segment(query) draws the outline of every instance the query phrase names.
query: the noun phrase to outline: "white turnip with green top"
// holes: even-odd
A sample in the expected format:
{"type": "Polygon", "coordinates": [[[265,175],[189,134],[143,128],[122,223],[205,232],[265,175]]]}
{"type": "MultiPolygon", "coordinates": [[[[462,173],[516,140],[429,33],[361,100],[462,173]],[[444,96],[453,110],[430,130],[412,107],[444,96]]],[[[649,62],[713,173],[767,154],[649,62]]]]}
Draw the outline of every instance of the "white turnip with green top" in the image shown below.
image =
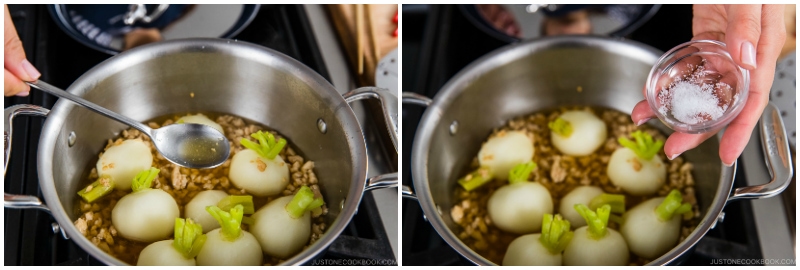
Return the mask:
{"type": "Polygon", "coordinates": [[[534,162],[530,161],[524,164],[520,164],[513,168],[509,174],[509,184],[498,189],[490,196],[487,205],[487,210],[490,218],[495,226],[504,231],[520,234],[533,233],[541,228],[543,214],[552,214],[553,208],[553,202],[550,193],[545,187],[538,183],[528,181],[530,174],[537,167],[534,162]]]}
{"type": "Polygon", "coordinates": [[[620,231],[625,238],[632,253],[644,258],[652,260],[664,254],[676,245],[680,235],[681,223],[682,215],[691,215],[692,211],[692,206],[688,203],[682,203],[682,194],[677,190],[672,190],[667,197],[654,198],[641,203],[628,211],[622,218],[623,219],[620,231]]]}
{"type": "Polygon", "coordinates": [[[193,220],[198,224],[202,225],[203,232],[206,233],[221,226],[214,217],[205,210],[207,206],[217,205],[222,200],[228,196],[227,192],[220,190],[206,190],[197,193],[185,207],[184,212],[185,217],[193,220]]]}
{"type": "MultiPolygon", "coordinates": [[[[573,207],[578,204],[588,205],[590,210],[595,210],[600,207],[607,204],[611,207],[611,212],[620,215],[625,213],[625,196],[621,194],[613,194],[603,193],[602,189],[592,186],[582,186],[575,189],[562,198],[559,209],[559,213],[572,223],[576,227],[581,227],[587,225],[585,220],[581,214],[573,207]],[[572,204],[572,208],[567,206],[572,204]]],[[[621,216],[611,215],[610,218],[617,223],[621,222],[621,216]]]]}
{"type": "Polygon", "coordinates": [[[517,238],[510,243],[502,262],[504,266],[522,266],[526,265],[537,266],[558,266],[562,265],[562,252],[569,243],[573,236],[573,232],[570,231],[570,222],[564,219],[558,214],[554,218],[552,214],[545,214],[543,218],[542,227],[542,233],[524,235],[517,238]]]}
{"type": "Polygon", "coordinates": [[[607,173],[611,182],[626,192],[632,195],[642,196],[651,195],[658,191],[664,185],[666,178],[666,166],[663,162],[658,154],[664,142],[660,140],[654,141],[651,135],[637,130],[637,131],[631,134],[635,142],[623,137],[619,138],[619,143],[625,147],[619,148],[613,152],[610,158],[607,169],[607,173]]]}
{"type": "Polygon", "coordinates": [[[601,188],[594,186],[579,186],[571,191],[561,199],[559,207],[559,214],[569,221],[572,226],[577,228],[586,225],[586,223],[582,216],[575,210],[574,205],[579,204],[589,205],[590,201],[595,197],[604,193],[601,188]]]}
{"type": "Polygon", "coordinates": [[[113,145],[104,152],[99,159],[96,165],[97,173],[101,178],[107,174],[114,183],[114,188],[120,190],[127,191],[131,189],[131,182],[138,173],[151,167],[153,163],[153,156],[150,147],[143,141],[139,139],[129,139],[113,145]]]}
{"type": "Polygon", "coordinates": [[[137,262],[137,266],[195,266],[196,262],[195,258],[202,248],[206,240],[206,236],[202,234],[202,225],[194,223],[191,219],[187,219],[175,218],[174,235],[174,240],[164,240],[153,243],[144,248],[139,255],[137,262]]]}
{"type": "Polygon", "coordinates": [[[563,113],[555,120],[547,124],[551,131],[551,140],[554,146],[562,153],[572,156],[585,156],[593,153],[604,143],[607,137],[607,131],[605,122],[589,111],[568,111],[563,113]]]}
{"type": "Polygon", "coordinates": [[[258,240],[265,254],[278,258],[285,259],[290,257],[298,252],[308,243],[311,232],[311,211],[319,208],[325,203],[321,197],[315,198],[314,192],[306,186],[302,186],[295,195],[282,197],[272,201],[260,209],[252,216],[254,223],[250,230],[258,240]]]}
{"type": "Polygon", "coordinates": [[[255,266],[262,265],[263,259],[263,255],[258,242],[254,236],[248,232],[241,229],[241,224],[244,217],[245,209],[241,204],[237,204],[228,212],[216,206],[209,206],[205,209],[220,223],[221,228],[215,229],[206,234],[207,239],[203,249],[198,254],[196,258],[198,266],[255,266]]]}
{"type": "Polygon", "coordinates": [[[507,180],[509,172],[515,165],[528,162],[532,160],[534,153],[533,139],[529,137],[525,132],[519,131],[500,131],[485,142],[482,146],[478,154],[478,160],[481,167],[488,168],[490,174],[499,180],[507,180]]]}
{"type": "Polygon", "coordinates": [[[259,131],[250,135],[259,142],[255,143],[245,138],[241,139],[241,144],[247,148],[236,153],[232,158],[229,171],[229,178],[233,184],[256,196],[271,196],[280,194],[289,183],[289,167],[279,155],[281,151],[287,143],[286,139],[280,138],[277,142],[274,135],[268,132],[259,131]]]}
{"type": "Polygon", "coordinates": [[[598,208],[596,212],[589,209],[586,205],[579,204],[574,207],[582,215],[588,224],[575,230],[572,240],[564,251],[563,258],[564,265],[573,266],[620,266],[627,265],[629,260],[629,251],[625,240],[620,233],[607,227],[611,209],[611,205],[604,205],[598,208]]]}
{"type": "Polygon", "coordinates": [[[148,243],[168,238],[173,231],[173,226],[175,219],[180,217],[180,213],[178,205],[172,196],[163,190],[150,188],[154,179],[158,176],[159,170],[154,167],[138,173],[132,182],[132,193],[123,196],[117,203],[112,210],[112,223],[121,236],[127,239],[148,243]]]}

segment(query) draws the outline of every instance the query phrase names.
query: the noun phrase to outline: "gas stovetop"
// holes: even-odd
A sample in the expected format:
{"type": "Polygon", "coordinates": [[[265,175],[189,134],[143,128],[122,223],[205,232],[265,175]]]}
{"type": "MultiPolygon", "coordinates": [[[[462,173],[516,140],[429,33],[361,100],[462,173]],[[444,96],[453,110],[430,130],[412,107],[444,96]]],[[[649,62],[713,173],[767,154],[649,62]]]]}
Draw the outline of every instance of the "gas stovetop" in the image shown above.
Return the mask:
{"type": "MultiPolygon", "coordinates": [[[[498,48],[509,44],[490,36],[471,23],[458,6],[446,5],[403,5],[404,26],[403,55],[403,84],[405,91],[411,91],[433,98],[441,87],[459,71],[474,60],[498,48]]],[[[707,265],[719,263],[719,259],[756,259],[750,260],[728,261],[724,264],[763,264],[762,244],[759,238],[765,228],[757,226],[751,201],[732,202],[724,208],[725,219],[703,237],[681,262],[685,265],[707,265]]],[[[474,265],[448,245],[424,218],[422,210],[416,201],[404,200],[403,205],[403,251],[403,265],[474,265]]],[[[653,17],[626,38],[644,43],[664,51],[691,39],[692,5],[663,5],[653,17]]],[[[403,137],[405,142],[409,142],[414,135],[424,109],[413,106],[403,106],[403,137]]],[[[740,157],[734,188],[757,184],[746,180],[751,173],[745,174],[747,166],[759,160],[744,162],[740,157]]],[[[410,166],[403,166],[403,185],[413,186],[410,166]]],[[[412,144],[403,143],[403,164],[410,164],[412,144]]],[[[787,232],[779,232],[784,238],[795,237],[787,232]]],[[[795,258],[779,255],[775,255],[779,258],[795,258]]],[[[769,179],[769,174],[764,174],[762,178],[769,179]]],[[[760,151],[760,145],[756,145],[755,151],[760,151]]],[[[755,138],[750,145],[759,143],[755,138]]],[[[763,155],[759,165],[763,166],[763,155]]],[[[794,248],[793,244],[786,249],[794,248]]],[[[781,200],[775,198],[766,200],[781,200]]]]}
{"type": "MultiPolygon", "coordinates": [[[[71,38],[57,26],[44,5],[9,5],[10,12],[29,59],[42,73],[41,79],[65,90],[76,79],[91,68],[111,56],[85,46],[71,38]]],[[[101,263],[69,240],[64,239],[54,231],[55,220],[43,211],[4,209],[5,233],[5,265],[97,265],[101,263]]],[[[331,79],[304,7],[300,5],[262,5],[254,21],[234,38],[272,48],[298,60],[317,72],[330,81],[331,79]]],[[[375,200],[371,192],[366,192],[356,215],[344,231],[317,259],[326,259],[328,263],[343,259],[356,259],[347,261],[352,264],[362,263],[372,265],[377,261],[394,263],[396,259],[375,200]]],[[[44,120],[39,118],[21,117],[14,122],[13,150],[5,180],[4,188],[6,193],[41,196],[38,186],[36,155],[38,140],[44,120]]],[[[54,105],[56,98],[33,90],[29,97],[5,97],[4,108],[16,104],[33,104],[49,108],[54,105]]]]}

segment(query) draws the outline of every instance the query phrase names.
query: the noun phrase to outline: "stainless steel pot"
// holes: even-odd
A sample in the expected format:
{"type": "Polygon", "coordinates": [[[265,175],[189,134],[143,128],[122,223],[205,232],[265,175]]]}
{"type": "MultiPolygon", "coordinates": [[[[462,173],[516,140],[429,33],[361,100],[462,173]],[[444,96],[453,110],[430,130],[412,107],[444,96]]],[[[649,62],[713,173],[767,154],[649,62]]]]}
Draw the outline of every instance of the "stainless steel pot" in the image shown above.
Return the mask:
{"type": "MultiPolygon", "coordinates": [[[[275,129],[287,137],[292,145],[308,158],[314,161],[322,192],[329,209],[326,219],[329,228],[321,238],[310,247],[283,263],[289,265],[301,264],[313,258],[335,240],[354,215],[365,190],[397,185],[397,173],[366,179],[368,165],[365,143],[360,126],[348,103],[356,100],[372,98],[380,100],[396,153],[397,137],[397,99],[386,90],[375,88],[360,88],[341,97],[331,84],[312,70],[296,60],[264,47],[247,43],[221,39],[187,39],[150,44],[114,56],[93,68],[74,82],[67,91],[139,121],[143,121],[165,115],[193,112],[215,112],[237,115],[275,129]]],[[[5,109],[5,169],[8,163],[12,121],[16,115],[47,116],[38,148],[39,182],[46,206],[36,197],[5,194],[4,206],[12,208],[36,208],[51,212],[65,234],[91,255],[106,264],[121,265],[125,263],[100,250],[81,234],[73,224],[78,217],[76,192],[84,185],[90,169],[108,139],[118,135],[126,126],[66,101],[60,101],[50,110],[30,105],[17,105],[5,109]]]]}
{"type": "MultiPolygon", "coordinates": [[[[469,260],[480,265],[494,264],[466,246],[454,233],[459,226],[452,221],[449,212],[455,202],[454,193],[459,175],[477,153],[481,144],[493,129],[501,126],[514,117],[564,105],[587,105],[605,107],[628,113],[642,98],[641,91],[649,71],[661,53],[651,47],[635,42],[608,38],[585,36],[560,36],[529,41],[501,48],[475,61],[456,75],[441,89],[433,100],[411,94],[403,94],[403,102],[428,106],[422,118],[415,136],[411,160],[414,190],[403,186],[403,197],[418,199],[427,219],[447,243],[469,260]],[[582,86],[581,93],[575,90],[582,86]]],[[[719,139],[714,137],[682,156],[695,164],[694,176],[697,197],[702,219],[690,236],[664,255],[649,263],[655,265],[668,264],[692,247],[721,217],[722,210],[727,202],[739,199],[764,198],[778,195],[789,183],[793,171],[787,142],[779,113],[770,105],[762,116],[760,130],[766,139],[763,143],[768,164],[772,171],[772,179],[768,184],[735,189],[731,195],[735,167],[725,167],[718,158],[719,139]]],[[[667,133],[672,132],[656,120],[649,122],[667,133]]]]}

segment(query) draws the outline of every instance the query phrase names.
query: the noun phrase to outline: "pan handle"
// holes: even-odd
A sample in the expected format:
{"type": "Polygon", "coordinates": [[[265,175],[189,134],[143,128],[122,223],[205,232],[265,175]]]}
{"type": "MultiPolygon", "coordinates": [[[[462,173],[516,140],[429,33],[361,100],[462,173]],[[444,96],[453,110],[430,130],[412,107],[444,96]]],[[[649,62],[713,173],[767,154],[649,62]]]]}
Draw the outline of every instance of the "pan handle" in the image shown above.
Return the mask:
{"type": "MultiPolygon", "coordinates": [[[[24,115],[28,115],[45,117],[49,115],[50,110],[39,106],[24,104],[7,107],[4,111],[4,178],[6,174],[12,146],[13,130],[13,121],[17,116],[24,115]]],[[[19,209],[34,209],[41,210],[52,216],[50,209],[36,196],[24,195],[17,195],[4,193],[4,208],[19,209]]],[[[65,232],[62,231],[62,237],[69,239],[65,232]]]]}
{"type": "Polygon", "coordinates": [[[398,187],[398,172],[393,173],[385,174],[375,176],[368,179],[365,187],[365,191],[368,191],[376,189],[398,187]]]}
{"type": "Polygon", "coordinates": [[[431,99],[427,97],[416,93],[410,92],[403,92],[402,95],[402,102],[405,104],[409,104],[421,106],[426,107],[430,106],[432,103],[432,99],[431,99]]]}
{"type": "MultiPolygon", "coordinates": [[[[426,96],[411,92],[402,92],[402,100],[403,104],[409,104],[416,105],[424,107],[428,107],[432,104],[432,100],[426,96]]],[[[410,199],[416,201],[418,201],[416,194],[411,186],[403,185],[402,186],[401,194],[403,199],[410,199]]]]}
{"type": "MultiPolygon", "coordinates": [[[[433,100],[426,96],[411,92],[402,92],[402,100],[403,104],[409,104],[416,105],[424,107],[428,107],[432,104],[433,100]]],[[[402,198],[407,199],[418,201],[418,197],[417,197],[415,192],[411,186],[403,185],[401,193],[402,193],[402,198]]]]}
{"type": "MultiPolygon", "coordinates": [[[[393,145],[396,154],[397,153],[398,137],[398,103],[397,98],[386,89],[374,87],[362,87],[344,94],[343,97],[348,104],[358,100],[375,99],[380,102],[386,128],[393,145]]],[[[381,188],[388,188],[397,187],[398,183],[398,172],[388,173],[389,174],[378,175],[367,179],[364,191],[368,191],[381,188]]]]}
{"type": "Polygon", "coordinates": [[[409,199],[413,200],[418,201],[418,199],[413,189],[409,186],[403,185],[402,188],[402,197],[405,199],[409,199]]]}
{"type": "Polygon", "coordinates": [[[784,126],[783,120],[777,107],[771,103],[769,103],[762,114],[759,127],[761,138],[762,149],[766,160],[766,164],[771,174],[771,178],[770,182],[762,185],[743,187],[735,189],[728,202],[741,199],[757,199],[773,197],[779,194],[789,186],[793,173],[792,159],[787,137],[784,126]]]}
{"type": "Polygon", "coordinates": [[[374,87],[362,87],[344,94],[343,97],[348,104],[358,100],[371,99],[376,99],[380,101],[383,112],[384,119],[387,126],[387,130],[389,134],[396,152],[397,152],[398,138],[398,105],[397,98],[385,89],[374,87]]]}
{"type": "Polygon", "coordinates": [[[4,120],[5,118],[4,127],[4,177],[7,170],[12,145],[13,119],[20,115],[29,115],[45,117],[49,114],[49,110],[39,106],[24,104],[9,106],[8,108],[4,109],[4,120]]]}

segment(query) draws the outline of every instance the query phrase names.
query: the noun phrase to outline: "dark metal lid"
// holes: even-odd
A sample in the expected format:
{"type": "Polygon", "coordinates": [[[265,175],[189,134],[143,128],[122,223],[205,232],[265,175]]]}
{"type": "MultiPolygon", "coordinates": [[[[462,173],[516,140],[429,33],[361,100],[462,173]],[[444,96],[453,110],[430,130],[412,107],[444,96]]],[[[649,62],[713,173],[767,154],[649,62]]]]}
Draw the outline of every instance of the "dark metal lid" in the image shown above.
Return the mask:
{"type": "Polygon", "coordinates": [[[139,45],[162,40],[197,37],[231,38],[240,32],[252,21],[259,9],[260,5],[247,5],[243,4],[227,5],[187,5],[183,4],[163,5],[152,4],[144,5],[128,5],[124,4],[110,5],[55,4],[48,7],[51,15],[57,23],[68,35],[87,46],[100,51],[111,54],[116,54],[122,51],[139,45]]]}

